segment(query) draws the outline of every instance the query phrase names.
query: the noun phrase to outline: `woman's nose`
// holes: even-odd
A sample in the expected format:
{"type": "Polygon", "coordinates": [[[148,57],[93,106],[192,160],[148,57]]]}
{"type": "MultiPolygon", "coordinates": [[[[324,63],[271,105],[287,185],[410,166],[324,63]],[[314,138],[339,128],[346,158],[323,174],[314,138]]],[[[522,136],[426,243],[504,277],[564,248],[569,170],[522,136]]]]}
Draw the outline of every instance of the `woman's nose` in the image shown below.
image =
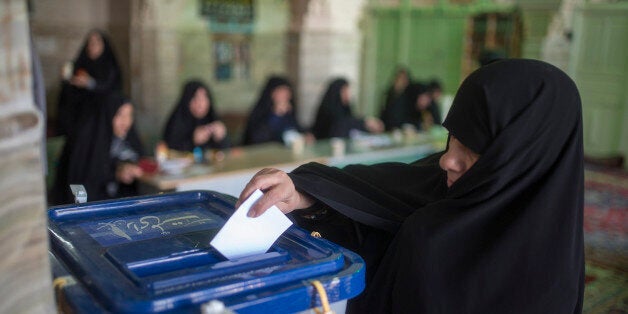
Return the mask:
{"type": "Polygon", "coordinates": [[[441,167],[444,171],[459,172],[463,170],[462,164],[458,158],[451,151],[447,151],[446,153],[442,155],[439,161],[440,168],[441,167]]]}

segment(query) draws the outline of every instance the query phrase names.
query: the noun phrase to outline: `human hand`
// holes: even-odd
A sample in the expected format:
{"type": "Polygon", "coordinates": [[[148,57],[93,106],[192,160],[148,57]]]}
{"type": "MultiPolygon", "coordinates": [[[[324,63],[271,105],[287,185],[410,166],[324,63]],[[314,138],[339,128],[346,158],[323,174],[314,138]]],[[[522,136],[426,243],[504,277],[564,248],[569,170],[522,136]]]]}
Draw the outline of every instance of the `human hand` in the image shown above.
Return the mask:
{"type": "Polygon", "coordinates": [[[280,170],[271,168],[265,168],[258,172],[250,181],[242,191],[236,205],[236,209],[257,189],[263,190],[264,194],[250,209],[247,215],[250,217],[257,217],[263,214],[269,208],[274,205],[278,207],[282,212],[286,214],[296,209],[311,207],[315,201],[308,195],[298,192],[289,176],[284,172],[280,170]]]}
{"type": "Polygon", "coordinates": [[[379,119],[374,117],[370,117],[365,119],[365,126],[367,130],[371,133],[380,133],[384,131],[384,126],[383,122],[379,119]]]}
{"type": "Polygon", "coordinates": [[[305,143],[309,145],[312,144],[316,142],[316,137],[310,132],[306,132],[304,135],[305,139],[305,143]]]}
{"type": "Polygon", "coordinates": [[[202,125],[197,127],[196,127],[194,131],[193,138],[194,143],[196,146],[200,146],[208,142],[212,134],[212,128],[208,125],[202,125]]]}
{"type": "Polygon", "coordinates": [[[215,141],[220,141],[224,139],[226,135],[227,132],[226,127],[223,122],[219,121],[215,121],[207,125],[209,126],[211,135],[215,141]]]}
{"type": "Polygon", "coordinates": [[[73,76],[70,80],[70,84],[71,84],[78,87],[84,88],[88,88],[89,84],[92,79],[88,74],[84,73],[80,73],[78,74],[73,76]]]}
{"type": "Polygon", "coordinates": [[[94,80],[85,69],[81,68],[77,69],[75,73],[70,79],[70,84],[71,84],[78,87],[87,89],[91,86],[90,85],[94,84],[94,80]]]}
{"type": "Polygon", "coordinates": [[[143,170],[138,166],[134,164],[126,163],[122,163],[117,167],[116,172],[116,180],[125,184],[129,184],[133,182],[137,178],[143,175],[143,170]]]}

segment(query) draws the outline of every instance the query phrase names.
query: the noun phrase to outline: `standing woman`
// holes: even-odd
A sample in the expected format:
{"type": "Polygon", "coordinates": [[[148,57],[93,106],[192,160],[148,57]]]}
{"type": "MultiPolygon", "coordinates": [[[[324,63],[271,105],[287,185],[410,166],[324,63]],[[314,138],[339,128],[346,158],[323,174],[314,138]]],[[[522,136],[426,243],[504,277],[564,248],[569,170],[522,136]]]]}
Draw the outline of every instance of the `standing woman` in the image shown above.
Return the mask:
{"type": "Polygon", "coordinates": [[[58,105],[58,135],[72,135],[80,129],[82,124],[98,111],[96,108],[108,94],[114,91],[121,91],[122,87],[121,80],[121,71],[107,35],[102,30],[92,30],[88,34],[84,44],[74,62],[70,76],[63,79],[58,105]]]}
{"type": "Polygon", "coordinates": [[[321,101],[312,130],[314,136],[318,139],[322,139],[334,137],[348,137],[352,129],[374,133],[381,133],[384,129],[383,123],[378,119],[373,117],[362,119],[353,116],[350,102],[351,96],[348,81],[343,78],[337,78],[330,83],[321,101]]]}
{"type": "Polygon", "coordinates": [[[275,169],[263,169],[253,178],[240,195],[239,204],[258,188],[266,192],[249,211],[249,216],[257,217],[273,204],[286,213],[293,211],[301,226],[316,230],[325,238],[344,244],[365,257],[367,281],[365,293],[347,303],[349,313],[581,313],[584,289],[583,210],[584,182],[581,101],[575,84],[561,69],[537,60],[513,59],[494,62],[475,71],[461,84],[443,126],[450,132],[447,149],[410,164],[386,163],[371,166],[355,165],[340,169],[313,163],[304,165],[287,174],[275,169]]]}
{"type": "Polygon", "coordinates": [[[292,137],[305,131],[298,123],[296,116],[296,109],[291,85],[287,79],[278,76],[274,76],[269,78],[255,106],[251,112],[248,119],[243,140],[243,145],[255,144],[269,142],[276,142],[288,144],[292,137]]]}
{"type": "Polygon", "coordinates": [[[182,151],[193,151],[195,147],[207,148],[227,148],[229,144],[227,137],[227,131],[224,123],[220,121],[215,109],[215,104],[209,87],[197,80],[186,82],[178,102],[167,123],[164,133],[163,138],[169,148],[182,151]]]}
{"type": "Polygon", "coordinates": [[[73,202],[73,197],[69,189],[69,184],[82,184],[86,189],[89,201],[117,198],[137,195],[138,191],[136,179],[144,173],[136,163],[143,154],[143,147],[133,125],[134,121],[134,109],[132,103],[117,92],[108,96],[101,106],[98,114],[93,118],[89,132],[82,132],[78,134],[75,141],[66,143],[60,159],[56,182],[51,191],[50,199],[53,204],[67,204],[73,202]]]}

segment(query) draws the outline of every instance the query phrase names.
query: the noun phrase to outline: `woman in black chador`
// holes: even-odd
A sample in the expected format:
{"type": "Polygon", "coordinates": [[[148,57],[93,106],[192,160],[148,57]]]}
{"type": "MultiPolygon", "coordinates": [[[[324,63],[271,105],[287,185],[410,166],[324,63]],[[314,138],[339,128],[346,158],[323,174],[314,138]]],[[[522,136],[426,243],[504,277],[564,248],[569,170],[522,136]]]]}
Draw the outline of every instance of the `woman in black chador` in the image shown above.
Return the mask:
{"type": "Polygon", "coordinates": [[[409,124],[413,126],[418,130],[426,130],[430,128],[434,125],[441,125],[441,115],[437,104],[433,100],[428,86],[420,83],[414,83],[408,86],[407,90],[405,106],[406,112],[403,119],[403,124],[409,124]]]}
{"type": "Polygon", "coordinates": [[[393,82],[386,92],[384,103],[380,112],[380,118],[385,126],[386,130],[393,130],[401,127],[406,113],[405,102],[405,95],[408,87],[412,80],[409,70],[403,67],[398,67],[393,82]]]}
{"type": "Polygon", "coordinates": [[[215,104],[210,89],[204,84],[199,81],[189,81],[184,87],[179,100],[167,123],[164,133],[163,138],[169,148],[182,151],[193,151],[195,147],[208,148],[225,148],[229,146],[226,127],[219,119],[215,109],[215,104]]]}
{"type": "Polygon", "coordinates": [[[93,118],[89,131],[81,132],[73,142],[67,142],[60,158],[56,181],[50,194],[51,204],[64,204],[73,203],[73,197],[69,188],[69,184],[82,184],[86,189],[89,201],[108,199],[138,195],[136,178],[143,174],[141,168],[136,164],[143,153],[143,148],[133,125],[133,104],[116,92],[108,96],[103,105],[99,106],[100,110],[93,118]]]}
{"type": "Polygon", "coordinates": [[[244,145],[255,144],[269,142],[276,142],[288,144],[292,137],[297,136],[305,130],[298,124],[296,117],[296,109],[291,85],[288,80],[282,77],[274,76],[269,78],[255,106],[250,113],[246,127],[243,142],[244,145]]]}
{"type": "Polygon", "coordinates": [[[312,163],[301,166],[289,174],[273,169],[261,170],[240,194],[239,203],[258,188],[267,193],[250,209],[249,215],[255,218],[274,203],[284,212],[293,214],[301,226],[319,231],[323,237],[340,243],[361,254],[366,259],[367,290],[348,303],[348,312],[361,313],[581,313],[584,284],[583,225],[583,160],[581,104],[576,86],[566,74],[554,66],[535,60],[514,59],[494,62],[475,71],[461,85],[443,125],[450,132],[447,150],[409,164],[387,163],[370,166],[354,165],[340,169],[312,163]]]}
{"type": "Polygon", "coordinates": [[[106,34],[99,30],[92,30],[88,34],[79,54],[73,62],[73,72],[63,81],[58,104],[58,117],[57,134],[62,135],[67,135],[71,137],[82,128],[84,124],[90,117],[98,112],[97,106],[112,92],[121,90],[121,71],[106,34]]]}
{"type": "Polygon", "coordinates": [[[352,129],[374,133],[379,133],[383,131],[384,127],[382,122],[376,118],[369,118],[363,119],[354,117],[352,113],[350,98],[350,91],[348,81],[342,78],[337,78],[330,83],[323,97],[317,113],[315,122],[312,131],[314,135],[317,139],[322,139],[334,137],[348,137],[352,129]]]}

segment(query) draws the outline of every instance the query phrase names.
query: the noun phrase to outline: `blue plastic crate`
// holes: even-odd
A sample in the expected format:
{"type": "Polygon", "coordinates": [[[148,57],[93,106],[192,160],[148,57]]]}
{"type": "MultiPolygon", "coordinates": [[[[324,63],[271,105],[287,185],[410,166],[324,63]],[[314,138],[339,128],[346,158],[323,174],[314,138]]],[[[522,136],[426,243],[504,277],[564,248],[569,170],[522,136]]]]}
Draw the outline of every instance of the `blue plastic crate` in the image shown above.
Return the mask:
{"type": "Polygon", "coordinates": [[[72,275],[80,284],[66,290],[66,297],[78,312],[94,312],[94,308],[117,313],[198,312],[201,304],[217,299],[239,313],[284,312],[297,312],[319,305],[317,296],[309,281],[315,279],[321,281],[326,289],[330,302],[345,300],[358,295],[364,288],[364,262],[358,255],[328,241],[312,237],[305,231],[293,225],[279,238],[267,253],[232,261],[227,260],[208,244],[234,210],[235,198],[207,191],[191,191],[56,207],[49,209],[49,230],[53,260],[57,275],[63,270],[72,275]]]}

